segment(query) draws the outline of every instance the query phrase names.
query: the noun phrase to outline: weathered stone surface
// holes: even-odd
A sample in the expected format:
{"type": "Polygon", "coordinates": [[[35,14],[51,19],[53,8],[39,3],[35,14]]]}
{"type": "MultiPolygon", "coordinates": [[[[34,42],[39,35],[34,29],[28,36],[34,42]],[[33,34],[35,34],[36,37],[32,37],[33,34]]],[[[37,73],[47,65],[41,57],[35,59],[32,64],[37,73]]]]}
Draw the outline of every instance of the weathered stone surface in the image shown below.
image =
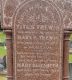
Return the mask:
{"type": "Polygon", "coordinates": [[[58,9],[55,5],[55,4],[50,1],[44,0],[26,0],[25,2],[20,5],[17,9],[13,18],[13,25],[14,43],[14,52],[15,68],[14,66],[15,74],[15,80],[47,80],[62,80],[62,54],[61,50],[62,46],[62,32],[61,34],[62,26],[62,17],[59,10],[58,9]]]}
{"type": "Polygon", "coordinates": [[[7,53],[7,80],[13,80],[13,72],[14,74],[13,67],[13,51],[12,38],[12,34],[10,30],[6,30],[4,31],[6,34],[6,41],[7,53]]]}
{"type": "Polygon", "coordinates": [[[3,18],[3,25],[2,27],[6,29],[13,29],[14,39],[14,49],[13,54],[14,54],[13,58],[15,62],[14,65],[16,66],[14,67],[15,73],[15,80],[49,80],[62,80],[62,49],[60,48],[63,48],[62,43],[62,30],[65,29],[71,28],[72,30],[72,0],[2,0],[2,4],[3,18]]]}
{"type": "Polygon", "coordinates": [[[12,21],[13,15],[16,9],[18,2],[15,0],[2,0],[2,5],[3,17],[3,27],[5,28],[9,28],[9,30],[12,26],[12,21]]]}
{"type": "MultiPolygon", "coordinates": [[[[25,1],[28,1],[26,0],[2,0],[3,7],[2,11],[3,9],[3,26],[1,27],[8,28],[12,28],[12,23],[13,15],[15,12],[15,11],[19,6],[20,5],[25,1]]],[[[72,0],[49,0],[51,1],[58,7],[62,15],[63,19],[63,28],[71,28],[72,26],[72,0]]]]}

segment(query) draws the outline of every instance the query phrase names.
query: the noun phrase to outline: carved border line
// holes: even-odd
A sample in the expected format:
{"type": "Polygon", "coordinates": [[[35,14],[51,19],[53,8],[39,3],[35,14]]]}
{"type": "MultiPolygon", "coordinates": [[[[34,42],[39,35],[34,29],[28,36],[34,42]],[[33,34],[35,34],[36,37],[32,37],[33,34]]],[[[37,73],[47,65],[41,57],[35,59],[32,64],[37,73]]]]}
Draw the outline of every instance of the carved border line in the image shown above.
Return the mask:
{"type": "MultiPolygon", "coordinates": [[[[16,21],[16,18],[17,14],[22,7],[32,1],[35,1],[33,0],[29,0],[31,1],[27,1],[25,4],[24,2],[18,6],[17,11],[16,9],[15,13],[13,17],[15,16],[15,18],[12,18],[15,20],[13,21],[14,25],[14,28],[15,28],[15,23],[14,21],[16,21]]],[[[13,41],[14,45],[13,47],[14,51],[15,61],[14,60],[15,64],[15,80],[17,80],[16,69],[16,45],[13,41]]],[[[58,9],[54,6],[56,5],[54,5],[49,1],[45,0],[41,0],[46,2],[47,2],[47,3],[52,5],[56,10],[60,18],[60,22],[61,24],[60,25],[62,24],[62,19],[58,9]]],[[[63,49],[61,48],[62,46],[62,42],[60,40],[60,64],[62,61],[61,59],[62,53],[61,51],[63,49]]],[[[62,74],[61,76],[62,71],[62,67],[60,67],[61,74],[60,72],[59,75],[59,80],[61,80],[61,78],[62,74]]],[[[15,30],[16,29],[14,29],[13,30],[14,36],[14,40],[16,43],[15,30]]],[[[63,27],[61,26],[59,26],[59,27],[63,27]]],[[[62,66],[62,64],[59,65],[62,66]]]]}

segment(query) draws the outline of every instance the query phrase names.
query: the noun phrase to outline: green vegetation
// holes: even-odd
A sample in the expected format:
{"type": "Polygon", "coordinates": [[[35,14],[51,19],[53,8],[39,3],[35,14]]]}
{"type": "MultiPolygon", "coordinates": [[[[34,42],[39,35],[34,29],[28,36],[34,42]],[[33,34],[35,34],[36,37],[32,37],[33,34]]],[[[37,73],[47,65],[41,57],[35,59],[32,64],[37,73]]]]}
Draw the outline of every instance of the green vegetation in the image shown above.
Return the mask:
{"type": "Polygon", "coordinates": [[[6,55],[6,47],[4,46],[0,46],[0,57],[2,57],[6,55]]]}
{"type": "MultiPolygon", "coordinates": [[[[7,55],[6,47],[5,42],[6,44],[5,40],[6,42],[6,37],[5,33],[0,31],[0,57],[2,57],[6,55],[7,55]]],[[[1,75],[0,73],[0,80],[7,80],[6,75],[1,75]]]]}
{"type": "Polygon", "coordinates": [[[2,46],[1,44],[0,47],[0,57],[1,57],[5,56],[7,52],[6,53],[6,48],[5,44],[6,34],[5,36],[4,32],[0,32],[0,43],[4,45],[2,46]]]}
{"type": "Polygon", "coordinates": [[[4,75],[0,75],[0,80],[7,80],[6,76],[4,75]]]}
{"type": "Polygon", "coordinates": [[[72,41],[72,35],[71,33],[69,40],[72,41]]]}
{"type": "Polygon", "coordinates": [[[72,63],[72,54],[69,54],[69,63],[72,63]]]}
{"type": "Polygon", "coordinates": [[[5,32],[0,32],[0,43],[1,43],[5,42],[6,36],[4,33],[5,32]]]}

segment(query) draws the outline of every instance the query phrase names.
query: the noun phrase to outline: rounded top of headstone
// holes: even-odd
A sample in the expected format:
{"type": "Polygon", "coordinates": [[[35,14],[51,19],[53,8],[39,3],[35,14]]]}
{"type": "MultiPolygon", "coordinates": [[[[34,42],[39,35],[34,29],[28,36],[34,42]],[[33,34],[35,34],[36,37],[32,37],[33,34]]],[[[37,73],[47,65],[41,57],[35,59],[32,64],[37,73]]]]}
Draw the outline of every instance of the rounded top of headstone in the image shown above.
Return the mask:
{"type": "Polygon", "coordinates": [[[50,27],[54,27],[51,29],[55,28],[59,28],[57,29],[60,30],[62,26],[62,18],[60,12],[57,8],[55,4],[48,0],[49,1],[45,0],[27,0],[27,1],[23,3],[18,7],[16,11],[13,19],[15,20],[13,20],[14,22],[13,24],[15,28],[17,24],[18,25],[24,25],[22,24],[27,25],[48,25],[50,27]]]}

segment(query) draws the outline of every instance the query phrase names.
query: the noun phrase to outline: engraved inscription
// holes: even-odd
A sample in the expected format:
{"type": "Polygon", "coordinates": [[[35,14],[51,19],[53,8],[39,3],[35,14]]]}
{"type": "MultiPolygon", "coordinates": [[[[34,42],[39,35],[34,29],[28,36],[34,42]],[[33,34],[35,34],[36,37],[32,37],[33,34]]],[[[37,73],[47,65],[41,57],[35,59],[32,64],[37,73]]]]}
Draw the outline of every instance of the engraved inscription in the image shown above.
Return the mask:
{"type": "Polygon", "coordinates": [[[60,40],[61,33],[60,35],[61,25],[61,20],[60,15],[57,10],[55,6],[48,1],[47,2],[43,0],[34,0],[27,2],[28,3],[22,5],[15,15],[14,20],[14,47],[15,45],[14,49],[16,58],[15,60],[16,66],[15,76],[16,80],[34,80],[60,80],[60,79],[61,71],[60,73],[61,65],[61,59],[60,61],[61,55],[60,51],[61,43],[60,45],[61,39],[60,40]]]}

